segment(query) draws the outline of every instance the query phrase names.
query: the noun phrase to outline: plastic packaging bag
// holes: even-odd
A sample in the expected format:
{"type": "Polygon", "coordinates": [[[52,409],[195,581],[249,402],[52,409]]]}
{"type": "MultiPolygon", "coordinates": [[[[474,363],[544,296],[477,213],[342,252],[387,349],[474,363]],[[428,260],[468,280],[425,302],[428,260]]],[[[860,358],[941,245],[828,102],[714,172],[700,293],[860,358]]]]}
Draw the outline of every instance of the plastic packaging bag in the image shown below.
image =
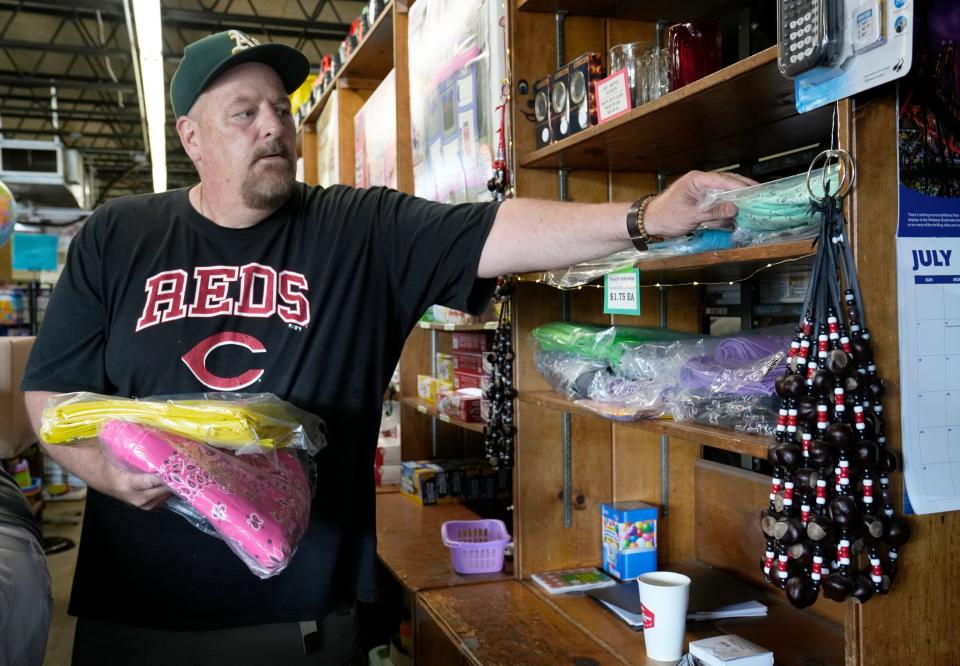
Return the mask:
{"type": "MultiPolygon", "coordinates": [[[[700,206],[705,209],[723,201],[735,204],[738,210],[735,220],[736,230],[732,239],[737,246],[758,244],[788,237],[802,237],[815,235],[820,223],[820,216],[812,206],[813,202],[807,184],[807,172],[754,186],[721,192],[709,192],[700,206]]],[[[810,182],[815,191],[828,183],[836,186],[839,176],[838,165],[834,164],[825,170],[821,168],[810,173],[810,182]]]]}
{"type": "Polygon", "coordinates": [[[301,449],[313,456],[326,444],[321,419],[268,393],[208,393],[159,398],[129,399],[82,392],[50,396],[42,415],[41,437],[46,444],[62,444],[96,437],[100,426],[108,420],[121,419],[153,427],[194,440],[247,453],[289,447],[301,449]]]}
{"type": "Polygon", "coordinates": [[[273,455],[240,455],[153,428],[120,419],[107,419],[101,423],[99,436],[104,452],[115,465],[134,472],[155,474],[175,495],[166,506],[186,518],[202,531],[220,536],[254,574],[263,579],[279,574],[287,566],[308,526],[311,500],[311,481],[304,465],[305,451],[294,449],[275,450],[273,455]]]}
{"type": "Polygon", "coordinates": [[[616,326],[609,327],[563,322],[552,322],[533,329],[532,334],[540,351],[560,351],[603,363],[613,368],[618,366],[620,356],[625,348],[651,342],[670,342],[698,337],[685,333],[666,329],[616,326]]]}
{"type": "Polygon", "coordinates": [[[597,260],[581,263],[573,267],[545,272],[544,279],[545,283],[562,288],[571,288],[592,282],[612,272],[638,264],[643,271],[643,261],[728,249],[733,246],[732,229],[700,229],[689,235],[674,238],[650,245],[647,251],[641,252],[631,248],[597,260]]]}
{"type": "Polygon", "coordinates": [[[666,399],[673,418],[682,421],[690,421],[758,434],[770,434],[776,429],[777,405],[773,396],[775,379],[784,373],[790,337],[774,335],[740,335],[717,340],[710,353],[690,357],[678,371],[676,390],[666,399]]]}

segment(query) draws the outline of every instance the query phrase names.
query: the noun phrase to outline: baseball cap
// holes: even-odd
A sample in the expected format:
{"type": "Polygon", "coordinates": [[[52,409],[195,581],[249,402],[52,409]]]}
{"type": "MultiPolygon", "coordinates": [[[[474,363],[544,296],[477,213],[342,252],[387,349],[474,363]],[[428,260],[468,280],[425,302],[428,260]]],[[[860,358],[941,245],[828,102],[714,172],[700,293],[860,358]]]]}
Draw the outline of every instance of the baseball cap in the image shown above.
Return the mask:
{"type": "Polygon", "coordinates": [[[270,43],[261,44],[255,39],[238,30],[227,30],[210,35],[188,45],[170,84],[171,103],[176,117],[187,113],[200,95],[221,74],[231,67],[248,62],[259,62],[275,69],[282,81],[288,95],[301,85],[309,73],[309,62],[305,55],[298,50],[287,45],[270,43]]]}

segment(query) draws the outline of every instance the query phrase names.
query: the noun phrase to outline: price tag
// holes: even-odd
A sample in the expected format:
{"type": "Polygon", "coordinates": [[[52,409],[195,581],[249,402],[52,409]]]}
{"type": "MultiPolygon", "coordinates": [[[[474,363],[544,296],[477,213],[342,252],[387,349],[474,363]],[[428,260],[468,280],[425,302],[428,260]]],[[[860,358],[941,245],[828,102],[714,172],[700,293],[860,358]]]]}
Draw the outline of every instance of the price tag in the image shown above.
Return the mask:
{"type": "Polygon", "coordinates": [[[452,331],[456,330],[456,324],[450,323],[445,323],[443,326],[443,330],[448,331],[452,331]]]}
{"type": "Polygon", "coordinates": [[[441,413],[438,416],[439,420],[444,421],[442,422],[450,423],[451,419],[447,414],[441,413]]]}
{"type": "Polygon", "coordinates": [[[417,408],[418,412],[419,412],[423,414],[427,414],[428,410],[426,406],[418,403],[417,408]]]}
{"type": "Polygon", "coordinates": [[[615,314],[640,315],[641,311],[639,288],[639,268],[627,268],[606,275],[604,279],[604,314],[615,314]]]}
{"type": "Polygon", "coordinates": [[[596,92],[598,120],[598,124],[601,124],[626,113],[631,110],[631,96],[626,68],[614,72],[611,76],[594,83],[596,92]]]}

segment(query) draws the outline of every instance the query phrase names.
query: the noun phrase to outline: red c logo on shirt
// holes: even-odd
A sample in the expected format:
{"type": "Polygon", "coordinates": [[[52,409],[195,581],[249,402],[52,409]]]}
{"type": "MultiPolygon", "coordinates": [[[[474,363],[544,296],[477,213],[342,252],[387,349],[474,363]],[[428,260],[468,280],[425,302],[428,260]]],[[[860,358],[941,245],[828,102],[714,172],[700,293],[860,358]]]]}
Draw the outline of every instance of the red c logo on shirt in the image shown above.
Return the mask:
{"type": "Polygon", "coordinates": [[[226,345],[237,345],[245,348],[252,353],[266,353],[266,347],[255,337],[240,332],[222,332],[211,336],[202,341],[180,358],[199,381],[209,388],[225,391],[236,390],[247,387],[259,379],[265,373],[263,368],[255,368],[233,377],[221,377],[210,372],[206,367],[206,361],[210,353],[217,348],[226,345]]]}

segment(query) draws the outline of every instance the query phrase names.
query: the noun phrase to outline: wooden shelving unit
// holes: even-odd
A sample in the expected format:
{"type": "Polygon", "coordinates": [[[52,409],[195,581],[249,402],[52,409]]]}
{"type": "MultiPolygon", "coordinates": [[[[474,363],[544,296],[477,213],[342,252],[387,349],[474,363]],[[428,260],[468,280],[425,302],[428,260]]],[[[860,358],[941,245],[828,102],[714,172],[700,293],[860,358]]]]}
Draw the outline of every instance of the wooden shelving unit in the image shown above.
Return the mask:
{"type": "Polygon", "coordinates": [[[493,321],[474,324],[459,324],[447,323],[425,322],[419,322],[418,327],[425,330],[437,330],[451,332],[468,332],[491,331],[497,329],[497,322],[493,321]]]}
{"type": "Polygon", "coordinates": [[[642,21],[680,21],[717,15],[723,9],[736,3],[729,0],[679,0],[669,3],[660,3],[649,0],[519,0],[519,11],[553,13],[561,10],[572,15],[604,17],[642,21]]]}
{"type": "Polygon", "coordinates": [[[716,427],[687,422],[679,422],[668,419],[649,419],[626,422],[610,420],[576,403],[553,391],[521,393],[519,397],[520,402],[563,412],[571,412],[604,420],[621,426],[658,434],[671,436],[732,452],[765,458],[770,438],[761,436],[737,432],[716,427]]]}
{"type": "MultiPolygon", "coordinates": [[[[812,258],[815,251],[811,238],[748,247],[714,251],[670,257],[642,259],[635,264],[640,270],[641,284],[648,285],[685,279],[702,281],[725,280],[739,280],[768,265],[795,259],[812,258]]],[[[546,274],[541,272],[520,275],[520,280],[537,282],[542,281],[546,274]]]]}
{"type": "Polygon", "coordinates": [[[414,408],[420,413],[434,417],[445,423],[451,424],[463,429],[478,433],[482,433],[484,429],[483,423],[471,422],[464,421],[439,412],[435,406],[417,398],[406,396],[402,400],[403,404],[414,408]]]}
{"type": "Polygon", "coordinates": [[[454,520],[474,520],[481,517],[462,504],[442,504],[423,507],[400,493],[383,493],[376,496],[378,557],[400,583],[408,590],[412,592],[436,588],[448,588],[479,583],[513,579],[510,573],[462,575],[453,570],[449,553],[441,538],[441,527],[444,522],[454,520]]]}
{"type": "Polygon", "coordinates": [[[374,82],[374,85],[383,79],[393,67],[394,35],[393,18],[395,2],[391,1],[368,31],[364,40],[347,59],[321,97],[315,102],[307,113],[303,124],[315,123],[331,92],[342,82],[352,84],[357,79],[363,80],[362,83],[374,82]]]}
{"type": "Polygon", "coordinates": [[[794,106],[793,82],[783,77],[777,67],[777,48],[772,47],[641,106],[622,116],[520,157],[520,165],[525,168],[575,169],[654,172],[659,171],[680,172],[694,168],[710,169],[728,166],[823,140],[829,136],[830,107],[799,115],[794,106]]]}
{"type": "MultiPolygon", "coordinates": [[[[662,326],[698,334],[706,306],[702,282],[743,279],[768,264],[795,261],[798,269],[812,252],[810,240],[637,262],[643,285],[674,284],[641,291],[641,317],[603,316],[598,289],[562,292],[534,283],[540,275],[524,275],[513,300],[517,436],[513,496],[514,571],[471,578],[454,573],[439,534],[443,521],[479,517],[462,504],[421,507],[391,488],[379,488],[376,500],[379,559],[413,596],[418,664],[569,663],[577,657],[599,664],[646,663],[642,637],[585,597],[549,597],[527,581],[534,572],[601,564],[599,504],[610,501],[642,500],[662,507],[658,548],[661,564],[693,560],[760,586],[763,538],[756,526],[756,513],[767,501],[770,479],[738,467],[703,460],[703,446],[764,458],[769,439],[696,424],[658,420],[623,423],[602,418],[551,391],[535,369],[530,329],[558,318],[604,325],[662,326]]],[[[626,201],[657,188],[658,179],[690,169],[729,167],[824,141],[830,134],[832,108],[796,114],[792,83],[778,74],[775,49],[767,49],[605,124],[537,150],[533,126],[523,114],[527,99],[515,90],[511,122],[517,196],[590,202],[626,201]]],[[[723,631],[738,634],[773,649],[780,664],[949,663],[951,645],[943,640],[960,620],[955,595],[936,593],[957,575],[953,535],[960,529],[960,514],[910,518],[916,537],[907,547],[893,594],[864,604],[821,602],[797,612],[770,590],[768,617],[688,626],[688,639],[723,631]]],[[[890,87],[839,105],[839,143],[858,159],[858,186],[850,200],[850,227],[880,370],[894,384],[898,369],[894,262],[896,221],[897,109],[895,92],[890,87]]],[[[587,50],[604,52],[615,43],[653,40],[656,21],[718,16],[745,3],[725,0],[509,0],[509,50],[514,83],[536,81],[587,50]],[[554,52],[557,10],[567,12],[563,53],[554,52]]],[[[398,166],[401,191],[413,190],[406,40],[408,1],[392,1],[338,75],[335,88],[348,91],[343,123],[391,68],[396,70],[398,97],[398,166]]],[[[401,374],[404,459],[455,457],[477,446],[482,425],[447,422],[416,398],[416,374],[430,371],[432,354],[451,351],[451,331],[484,331],[488,326],[427,325],[414,329],[406,345],[401,374]]],[[[899,451],[899,394],[892,384],[884,402],[892,448],[899,451]]],[[[317,147],[304,127],[301,136],[304,156],[317,147]]],[[[309,126],[327,101],[325,96],[312,107],[304,126],[309,126]]]]}

